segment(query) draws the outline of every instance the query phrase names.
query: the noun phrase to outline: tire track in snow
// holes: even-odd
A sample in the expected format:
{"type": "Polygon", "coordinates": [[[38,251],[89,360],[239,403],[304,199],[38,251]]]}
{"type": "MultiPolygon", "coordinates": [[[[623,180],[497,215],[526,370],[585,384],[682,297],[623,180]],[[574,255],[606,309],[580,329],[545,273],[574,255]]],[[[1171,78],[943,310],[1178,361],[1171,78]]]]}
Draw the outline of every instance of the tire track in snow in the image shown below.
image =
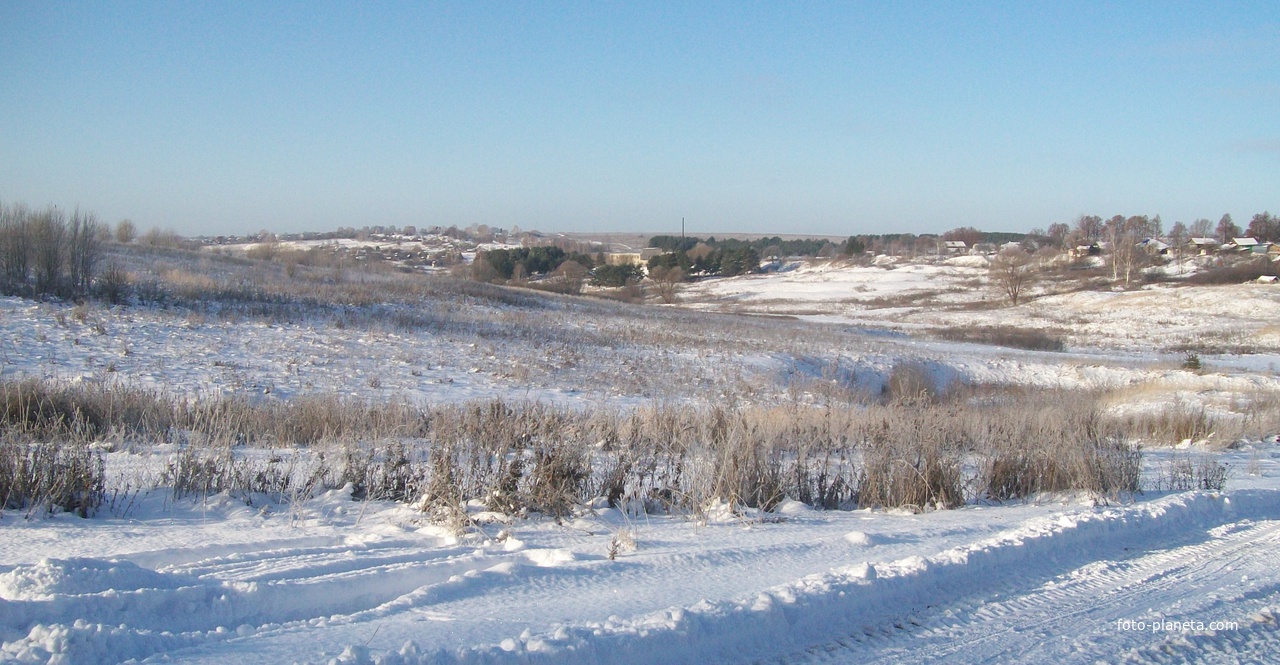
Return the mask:
{"type": "MultiPolygon", "coordinates": [[[[386,646],[443,632],[476,630],[476,621],[499,621],[504,628],[520,621],[472,614],[494,609],[493,598],[503,597],[513,607],[542,611],[541,633],[485,629],[452,644],[492,643],[449,651],[425,637],[430,653],[394,652],[401,662],[469,663],[476,662],[736,662],[771,658],[778,662],[900,660],[921,644],[937,649],[939,658],[993,653],[991,660],[1018,659],[1014,641],[983,640],[985,626],[1006,626],[1033,640],[1051,625],[1026,621],[1038,611],[1046,617],[1087,609],[1084,599],[1113,596],[1112,607],[1124,607],[1141,588],[1171,590],[1180,582],[1206,576],[1225,589],[1229,567],[1255,566],[1249,552],[1279,549],[1280,491],[1248,490],[1221,496],[1198,493],[1168,497],[1127,507],[1076,511],[1038,518],[928,557],[912,556],[883,563],[848,566],[763,590],[739,600],[694,603],[662,610],[619,611],[592,606],[612,580],[665,580],[667,585],[797,554],[815,543],[793,543],[760,548],[730,548],[693,558],[680,553],[634,567],[598,566],[595,559],[560,558],[556,550],[450,547],[412,552],[403,540],[342,548],[310,544],[191,559],[167,573],[145,572],[172,582],[158,584],[139,571],[136,584],[113,583],[108,591],[65,594],[48,599],[0,603],[8,627],[42,602],[64,604],[49,617],[82,616],[86,601],[99,612],[74,625],[34,626],[26,637],[5,634],[7,654],[49,645],[86,644],[102,653],[142,659],[162,651],[175,658],[217,663],[232,653],[265,662],[311,658],[325,660],[350,643],[357,654],[374,634],[386,646]],[[536,602],[567,594],[595,608],[586,621],[557,624],[536,602]],[[129,622],[132,611],[190,624],[163,635],[129,622]],[[324,629],[327,657],[314,652],[314,629],[324,629]],[[946,641],[970,639],[967,651],[946,652],[946,641]],[[456,611],[457,624],[438,623],[456,611]],[[234,590],[225,601],[212,592],[234,590]]],[[[1201,606],[1221,610],[1233,602],[1274,603],[1274,560],[1257,558],[1257,579],[1269,582],[1201,606]]],[[[1146,642],[1104,643],[1105,655],[1146,642]]],[[[1102,653],[1084,641],[1084,653],[1102,653]]]]}
{"type": "MultiPolygon", "coordinates": [[[[1235,530],[1209,530],[1210,539],[1147,552],[1137,551],[1132,558],[1089,563],[1036,587],[1004,582],[972,596],[930,608],[893,622],[893,630],[868,630],[862,636],[847,638],[814,650],[811,658],[786,661],[843,663],[920,662],[953,659],[975,662],[1089,662],[1114,655],[1118,643],[1148,643],[1164,639],[1143,631],[1120,631],[1119,621],[1152,621],[1156,616],[1171,621],[1239,620],[1249,612],[1240,604],[1264,605],[1280,600],[1280,585],[1273,581],[1234,591],[1242,568],[1252,575],[1267,574],[1275,562],[1258,555],[1280,547],[1280,521],[1252,523],[1246,520],[1235,530]]],[[[1276,625],[1273,620],[1258,622],[1263,627],[1276,625]]],[[[1131,662],[1145,662],[1137,651],[1131,662]]]]}
{"type": "MultiPolygon", "coordinates": [[[[977,662],[1021,661],[1044,640],[1029,612],[1038,610],[1041,633],[1070,611],[1105,625],[1106,613],[1089,614],[1099,595],[1113,599],[1102,607],[1114,613],[1133,610],[1130,605],[1144,600],[1186,602],[1200,595],[1209,600],[1185,610],[1227,613],[1241,600],[1260,604],[1280,600],[1273,555],[1254,558],[1251,553],[1276,550],[1280,539],[1280,491],[1246,490],[1225,495],[1190,493],[1124,507],[1031,520],[998,536],[927,557],[914,556],[884,564],[850,566],[763,591],[753,597],[729,602],[707,602],[629,618],[613,617],[603,622],[560,627],[550,633],[515,635],[499,644],[418,658],[414,644],[386,657],[403,662],[460,663],[552,662],[557,663],[860,662],[934,660],[920,646],[935,649],[935,657],[977,662]],[[1234,566],[1246,566],[1263,581],[1244,594],[1232,593],[1234,566]],[[1200,589],[1171,594],[1181,584],[1207,582],[1215,597],[1200,589]],[[985,636],[1014,635],[1004,640],[985,636]]],[[[1116,649],[1135,646],[1141,635],[1102,634],[1099,640],[1061,623],[1051,630],[1078,638],[1067,655],[1088,661],[1115,656],[1116,649]]],[[[352,658],[364,652],[353,646],[352,658]]]]}

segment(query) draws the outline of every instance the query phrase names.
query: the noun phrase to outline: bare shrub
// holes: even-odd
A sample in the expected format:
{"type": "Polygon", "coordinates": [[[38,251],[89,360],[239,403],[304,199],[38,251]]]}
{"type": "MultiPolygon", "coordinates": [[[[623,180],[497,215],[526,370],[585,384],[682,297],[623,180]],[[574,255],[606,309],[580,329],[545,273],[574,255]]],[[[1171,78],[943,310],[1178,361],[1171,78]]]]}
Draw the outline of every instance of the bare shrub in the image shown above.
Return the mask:
{"type": "Polygon", "coordinates": [[[610,561],[614,561],[619,555],[633,552],[637,549],[635,533],[634,529],[628,528],[621,528],[611,536],[606,555],[610,561]]]}
{"type": "Polygon", "coordinates": [[[1185,279],[1188,284],[1199,285],[1215,285],[1238,284],[1254,281],[1263,276],[1274,276],[1278,274],[1276,264],[1263,257],[1249,258],[1230,262],[1222,266],[1196,272],[1185,279]]]}
{"type": "Polygon", "coordinates": [[[426,476],[425,471],[404,443],[396,441],[392,443],[380,452],[373,453],[367,466],[367,479],[364,485],[366,498],[408,502],[419,498],[426,476]]]}
{"type": "Polygon", "coordinates": [[[67,273],[70,289],[73,295],[82,296],[88,294],[101,254],[101,238],[105,228],[92,213],[82,213],[78,208],[72,215],[65,234],[67,245],[66,251],[67,273]]]}
{"type": "Polygon", "coordinates": [[[575,261],[566,261],[556,268],[551,277],[547,282],[554,291],[571,295],[580,295],[589,275],[587,268],[575,261]]]}
{"type": "Polygon", "coordinates": [[[275,500],[301,501],[311,497],[317,489],[326,486],[330,471],[322,456],[307,468],[301,468],[297,454],[287,457],[272,455],[264,460],[253,460],[237,455],[229,446],[207,447],[196,445],[185,445],[168,460],[158,479],[157,486],[171,488],[174,499],[191,497],[203,499],[224,492],[235,494],[249,504],[253,503],[253,494],[264,494],[275,500]]]}
{"type": "Polygon", "coordinates": [[[103,503],[105,496],[105,472],[101,456],[81,444],[27,443],[17,441],[11,437],[6,437],[0,441],[0,508],[33,512],[58,510],[75,513],[83,517],[91,516],[103,503]]]}
{"type": "Polygon", "coordinates": [[[195,246],[173,230],[156,228],[152,227],[140,238],[139,242],[148,247],[155,248],[178,249],[193,249],[195,246]]]}
{"type": "Polygon", "coordinates": [[[765,426],[758,419],[720,409],[712,409],[707,415],[699,438],[705,450],[703,454],[713,462],[709,471],[712,484],[702,502],[715,501],[770,510],[784,498],[783,489],[781,455],[765,426]]]}
{"type": "Polygon", "coordinates": [[[1188,455],[1176,455],[1158,465],[1157,490],[1178,491],[1199,490],[1222,491],[1225,487],[1231,471],[1230,467],[1220,462],[1216,456],[1204,454],[1195,457],[1188,455]]]}
{"type": "Polygon", "coordinates": [[[43,441],[87,442],[107,436],[123,438],[148,436],[168,431],[176,422],[174,403],[153,392],[116,385],[83,384],[72,386],[59,386],[42,381],[28,380],[0,383],[0,433],[17,435],[43,441]]]}
{"type": "Polygon", "coordinates": [[[649,271],[649,278],[654,283],[655,291],[662,302],[668,304],[676,302],[679,285],[685,278],[684,270],[677,266],[657,266],[649,271]]]}
{"type": "Polygon", "coordinates": [[[83,213],[77,208],[69,222],[63,212],[52,205],[41,212],[32,212],[23,206],[0,206],[0,266],[5,288],[10,293],[41,296],[87,296],[99,256],[104,228],[92,213],[83,213]]]}
{"type": "Polygon", "coordinates": [[[1029,350],[1062,352],[1067,348],[1063,340],[1042,330],[1001,326],[970,326],[943,329],[936,332],[939,337],[952,341],[995,345],[1029,350]]]}
{"type": "Polygon", "coordinates": [[[902,404],[927,403],[936,401],[940,396],[938,386],[928,366],[917,361],[899,361],[894,364],[884,384],[883,393],[887,401],[902,404]]]}
{"type": "Polygon", "coordinates": [[[171,487],[174,498],[182,498],[190,496],[207,497],[234,488],[237,475],[234,466],[234,459],[230,449],[211,450],[190,446],[180,451],[167,462],[159,480],[159,485],[171,487]]]}
{"type": "Polygon", "coordinates": [[[0,205],[0,261],[6,288],[9,292],[17,292],[27,285],[31,269],[31,213],[25,206],[17,205],[12,206],[0,205]]]}
{"type": "Polygon", "coordinates": [[[1137,413],[1118,420],[1123,424],[1119,426],[1134,436],[1157,443],[1173,444],[1189,441],[1195,442],[1210,439],[1218,428],[1217,420],[1207,412],[1204,407],[1190,407],[1178,400],[1158,411],[1137,413]]]}
{"type": "Polygon", "coordinates": [[[524,503],[530,509],[558,518],[569,514],[572,508],[584,500],[584,489],[590,476],[590,466],[585,451],[571,445],[545,443],[535,449],[533,466],[528,478],[524,503]]]}
{"type": "Polygon", "coordinates": [[[937,449],[918,450],[908,456],[892,449],[875,449],[866,456],[858,484],[858,506],[863,507],[905,507],[917,510],[926,510],[932,508],[953,508],[964,503],[960,462],[957,456],[947,455],[937,449]]]}
{"type": "MultiPolygon", "coordinates": [[[[1021,498],[1043,492],[1076,490],[1110,497],[1137,490],[1141,453],[1125,438],[1140,427],[1132,421],[1100,418],[1093,394],[1032,392],[966,393],[944,403],[914,397],[854,408],[813,406],[688,408],[660,405],[624,411],[571,409],[496,401],[424,407],[393,399],[375,403],[333,396],[314,396],[287,400],[222,397],[193,401],[118,385],[65,387],[39,380],[0,384],[0,439],[83,443],[104,438],[125,441],[171,441],[181,448],[162,478],[181,497],[233,491],[305,496],[315,489],[352,484],[355,498],[417,502],[433,521],[462,530],[468,523],[464,506],[477,498],[495,510],[513,515],[535,512],[561,517],[600,495],[614,505],[645,504],[648,508],[697,515],[716,502],[770,510],[787,497],[825,508],[866,506],[926,509],[956,506],[968,500],[1021,498]],[[232,452],[243,446],[342,446],[340,455],[307,472],[290,461],[251,461],[232,452]]],[[[922,394],[918,387],[901,389],[908,396],[922,394]]]]}
{"type": "Polygon", "coordinates": [[[1129,443],[1121,430],[1106,431],[1095,402],[1059,394],[1057,400],[1044,400],[1038,405],[1023,403],[1007,412],[1008,418],[986,421],[982,430],[979,450],[985,451],[984,462],[978,484],[983,495],[996,500],[1019,499],[1046,492],[1086,491],[1102,497],[1112,498],[1134,493],[1140,489],[1141,450],[1129,443]]]}
{"type": "Polygon", "coordinates": [[[267,231],[263,231],[258,234],[261,240],[246,251],[246,256],[251,259],[265,261],[270,261],[281,255],[281,251],[279,242],[275,235],[267,231]]]}
{"type": "Polygon", "coordinates": [[[114,241],[120,244],[129,244],[133,242],[137,236],[137,229],[135,224],[129,219],[122,219],[117,223],[114,233],[114,241]]]}
{"type": "Polygon", "coordinates": [[[869,412],[867,420],[858,424],[858,438],[863,446],[861,467],[858,479],[857,504],[863,507],[906,507],[918,510],[955,507],[964,503],[961,454],[969,438],[962,421],[957,419],[953,409],[927,406],[918,401],[909,401],[890,408],[879,408],[869,412]]]}
{"type": "Polygon", "coordinates": [[[123,304],[129,297],[131,290],[131,279],[129,273],[119,261],[112,261],[103,269],[97,280],[97,296],[112,304],[123,304]]]}
{"type": "Polygon", "coordinates": [[[1038,493],[1083,490],[1100,497],[1115,498],[1133,494],[1140,490],[1141,452],[1123,439],[1104,438],[1079,442],[1067,448],[1049,449],[1038,447],[1029,451],[1010,452],[990,459],[986,468],[983,484],[989,497],[998,500],[1027,497],[1038,493]]]}
{"type": "Polygon", "coordinates": [[[470,522],[465,507],[465,503],[459,477],[458,461],[452,449],[436,445],[431,451],[429,461],[430,472],[421,497],[420,508],[434,523],[444,525],[456,534],[464,531],[470,522]]]}

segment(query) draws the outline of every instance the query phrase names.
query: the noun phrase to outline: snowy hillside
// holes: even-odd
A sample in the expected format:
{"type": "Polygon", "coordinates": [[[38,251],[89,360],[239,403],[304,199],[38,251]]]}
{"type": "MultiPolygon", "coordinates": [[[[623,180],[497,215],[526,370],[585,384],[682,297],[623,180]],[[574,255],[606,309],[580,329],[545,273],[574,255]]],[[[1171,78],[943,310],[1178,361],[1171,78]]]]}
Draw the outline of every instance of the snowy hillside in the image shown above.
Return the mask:
{"type": "MultiPolygon", "coordinates": [[[[10,431],[11,438],[63,431],[103,464],[104,502],[89,518],[29,505],[0,511],[0,662],[486,663],[1267,662],[1280,657],[1280,352],[1280,286],[1255,284],[1046,294],[1012,308],[989,302],[981,265],[961,260],[929,265],[815,266],[691,285],[678,308],[624,304],[442,283],[405,296],[392,278],[367,278],[388,302],[284,300],[274,294],[200,304],[176,298],[107,308],[0,298],[0,374],[12,420],[70,396],[110,396],[117,412],[10,431]],[[1080,485],[1080,470],[1058,470],[1069,490],[998,484],[1003,462],[1052,452],[1064,411],[1100,451],[1140,451],[1133,487],[1080,485]],[[892,439],[906,430],[943,448],[940,470],[957,484],[922,501],[870,500],[877,440],[925,457],[939,450],[892,439]],[[468,489],[507,475],[530,484],[567,449],[582,465],[572,503],[505,503],[501,492],[468,489]],[[1059,352],[950,340],[940,330],[982,326],[1039,329],[1066,340],[1059,352]],[[403,500],[362,500],[371,489],[340,474],[363,459],[365,479],[394,471],[389,451],[405,449],[424,474],[398,489],[403,500]],[[758,468],[776,488],[825,488],[829,511],[784,496],[746,495],[715,470],[758,468]],[[485,442],[442,438],[476,419],[530,427],[484,461],[485,442]],[[265,429],[317,403],[336,424],[302,441],[265,429]],[[707,438],[736,443],[732,455],[771,453],[769,460],[724,459],[707,438]],[[353,432],[345,418],[381,428],[353,432]],[[122,406],[152,415],[129,422],[122,406]],[[980,415],[1019,414],[1003,424],[980,415]]],[[[936,467],[889,458],[882,469],[934,473],[936,467]]],[[[1115,460],[1088,457],[1087,479],[1115,460]]]]}

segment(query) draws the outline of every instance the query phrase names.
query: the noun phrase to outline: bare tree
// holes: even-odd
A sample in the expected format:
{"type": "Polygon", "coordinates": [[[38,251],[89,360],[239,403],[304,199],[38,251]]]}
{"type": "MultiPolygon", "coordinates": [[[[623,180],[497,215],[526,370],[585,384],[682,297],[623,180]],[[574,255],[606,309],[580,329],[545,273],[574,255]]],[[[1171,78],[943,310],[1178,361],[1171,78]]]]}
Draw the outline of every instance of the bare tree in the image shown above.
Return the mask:
{"type": "Polygon", "coordinates": [[[1253,216],[1246,232],[1252,237],[1262,242],[1274,242],[1280,239],[1280,217],[1270,214],[1268,210],[1253,216]]]}
{"type": "Polygon", "coordinates": [[[1100,240],[1103,236],[1104,228],[1104,224],[1101,218],[1095,215],[1081,216],[1076,223],[1076,231],[1080,240],[1086,243],[1090,243],[1100,240]]]}
{"type": "Polygon", "coordinates": [[[58,288],[62,278],[64,262],[64,244],[67,233],[67,227],[64,215],[53,206],[34,216],[31,223],[31,246],[37,293],[45,294],[54,293],[58,288]]]}
{"type": "Polygon", "coordinates": [[[1031,255],[1019,248],[1009,247],[999,252],[991,262],[989,268],[989,276],[992,282],[1001,293],[1009,299],[1011,305],[1016,306],[1023,295],[1034,281],[1035,273],[1031,255]]]}
{"type": "Polygon", "coordinates": [[[1146,258],[1146,254],[1138,251],[1138,242],[1149,235],[1153,228],[1153,222],[1145,216],[1133,216],[1126,218],[1117,214],[1106,222],[1106,233],[1110,245],[1113,281],[1122,281],[1127,288],[1130,284],[1133,276],[1140,267],[1141,262],[1146,258]]]}
{"type": "Polygon", "coordinates": [[[100,255],[100,242],[102,226],[92,213],[81,213],[78,208],[73,214],[66,233],[67,245],[67,272],[72,292],[78,295],[88,294],[96,266],[100,255]]]}
{"type": "Polygon", "coordinates": [[[0,262],[8,288],[17,288],[25,285],[29,277],[31,258],[30,238],[31,212],[24,206],[20,204],[12,206],[0,206],[0,262]]]}
{"type": "Polygon", "coordinates": [[[111,261],[104,267],[99,278],[98,291],[107,301],[113,304],[122,304],[127,298],[131,287],[129,274],[122,264],[117,261],[111,261]]]}
{"type": "Polygon", "coordinates": [[[1071,230],[1068,224],[1059,222],[1050,224],[1046,233],[1052,246],[1060,248],[1065,244],[1065,241],[1071,230]]]}
{"type": "Polygon", "coordinates": [[[491,283],[498,280],[500,276],[497,271],[487,259],[486,252],[480,251],[476,256],[472,262],[469,271],[471,279],[481,282],[486,282],[491,283]]]}
{"type": "Polygon", "coordinates": [[[580,263],[570,260],[560,264],[553,273],[552,277],[559,285],[562,292],[573,295],[580,295],[588,275],[588,270],[580,263]]]}
{"type": "Polygon", "coordinates": [[[1179,221],[1174,223],[1169,232],[1169,238],[1176,250],[1177,254],[1178,268],[1179,274],[1182,274],[1183,256],[1185,247],[1189,237],[1189,230],[1183,222],[1179,221]]]}
{"type": "Polygon", "coordinates": [[[649,277],[654,283],[656,292],[662,302],[667,304],[674,303],[677,297],[678,286],[685,278],[684,272],[677,266],[657,266],[649,271],[649,277]]]}
{"type": "Polygon", "coordinates": [[[115,235],[115,241],[121,244],[129,244],[137,237],[137,229],[134,223],[128,219],[123,219],[116,224],[115,235]]]}
{"type": "Polygon", "coordinates": [[[1239,226],[1234,223],[1230,214],[1224,214],[1220,220],[1216,229],[1219,240],[1225,244],[1233,238],[1240,236],[1242,232],[1239,226]]]}
{"type": "Polygon", "coordinates": [[[1190,226],[1188,232],[1190,237],[1203,238],[1210,237],[1213,232],[1213,225],[1210,219],[1205,218],[1201,218],[1194,221],[1190,226]]]}

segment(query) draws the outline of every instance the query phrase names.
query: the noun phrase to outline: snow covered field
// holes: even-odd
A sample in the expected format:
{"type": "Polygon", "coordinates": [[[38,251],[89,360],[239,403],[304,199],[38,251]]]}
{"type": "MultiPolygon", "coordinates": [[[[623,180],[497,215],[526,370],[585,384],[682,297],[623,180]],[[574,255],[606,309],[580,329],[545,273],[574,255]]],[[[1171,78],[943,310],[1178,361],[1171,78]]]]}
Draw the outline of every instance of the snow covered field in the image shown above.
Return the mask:
{"type": "MultiPolygon", "coordinates": [[[[296,499],[230,494],[176,499],[168,488],[145,486],[176,448],[127,446],[104,454],[109,476],[139,478],[138,491],[90,518],[5,511],[0,521],[0,662],[740,663],[985,662],[1271,662],[1280,657],[1280,450],[1271,432],[1241,441],[1149,445],[1144,458],[1145,493],[1107,500],[1081,493],[1054,494],[1023,502],[975,502],[953,510],[818,510],[787,500],[771,512],[720,505],[695,517],[591,501],[561,520],[500,516],[474,500],[466,506],[475,526],[462,533],[435,524],[411,504],[352,500],[350,486],[296,499]],[[1226,490],[1168,491],[1161,480],[1176,464],[1195,460],[1227,465],[1226,490]]],[[[1047,296],[1013,308],[985,308],[974,284],[986,271],[961,261],[951,265],[845,268],[804,266],[788,272],[698,283],[684,294],[688,308],[799,316],[799,321],[549,298],[533,308],[473,298],[430,325],[362,325],[358,319],[223,316],[149,307],[87,309],[0,298],[0,379],[35,377],[71,385],[122,382],[186,396],[235,395],[264,401],[324,393],[434,404],[501,397],[586,409],[649,405],[828,403],[835,394],[878,393],[897,362],[920,362],[937,382],[1103,392],[1118,414],[1176,403],[1236,420],[1280,393],[1275,315],[1280,308],[1280,286],[1156,287],[1122,293],[1084,292],[1047,296]],[[1066,352],[1029,351],[902,335],[948,325],[1008,325],[1052,329],[1068,340],[1066,352]],[[1178,343],[1208,334],[1257,347],[1252,355],[1203,354],[1203,371],[1184,370],[1178,343]]]]}

